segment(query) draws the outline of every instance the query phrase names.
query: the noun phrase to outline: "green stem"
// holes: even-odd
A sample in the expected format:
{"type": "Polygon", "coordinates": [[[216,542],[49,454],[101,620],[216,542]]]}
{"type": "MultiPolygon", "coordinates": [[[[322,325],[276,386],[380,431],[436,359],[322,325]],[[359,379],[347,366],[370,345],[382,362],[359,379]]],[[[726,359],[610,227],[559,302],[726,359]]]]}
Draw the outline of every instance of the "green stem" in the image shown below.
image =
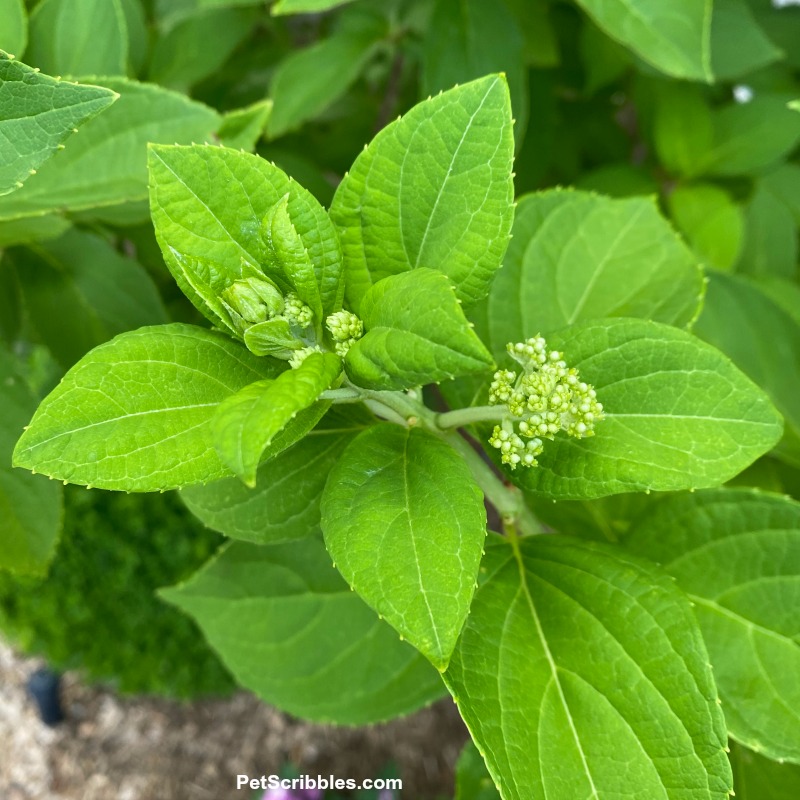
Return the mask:
{"type": "Polygon", "coordinates": [[[541,527],[533,514],[527,507],[521,492],[515,487],[506,485],[462,436],[454,431],[439,435],[464,457],[476,482],[500,515],[505,529],[518,528],[525,535],[541,533],[541,527]]]}
{"type": "Polygon", "coordinates": [[[435,420],[438,427],[444,430],[462,427],[479,422],[490,421],[500,421],[509,414],[508,409],[504,406],[474,406],[476,407],[463,408],[437,414],[435,420]]]}
{"type": "Polygon", "coordinates": [[[363,401],[363,395],[358,390],[347,388],[339,388],[337,389],[330,389],[323,392],[320,396],[320,400],[329,400],[336,404],[343,403],[354,403],[363,401]]]}

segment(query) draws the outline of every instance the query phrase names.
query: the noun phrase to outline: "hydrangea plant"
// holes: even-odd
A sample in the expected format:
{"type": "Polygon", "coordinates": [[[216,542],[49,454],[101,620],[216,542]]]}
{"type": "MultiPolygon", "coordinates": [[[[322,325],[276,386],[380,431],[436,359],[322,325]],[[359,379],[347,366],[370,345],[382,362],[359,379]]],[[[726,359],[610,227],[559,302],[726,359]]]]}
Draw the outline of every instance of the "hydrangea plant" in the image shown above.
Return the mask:
{"type": "Polygon", "coordinates": [[[15,448],[15,464],[67,482],[126,492],[178,490],[199,519],[234,540],[186,582],[161,594],[193,617],[239,682],[283,710],[316,720],[358,725],[404,714],[447,693],[455,700],[500,795],[506,800],[638,797],[723,800],[732,793],[728,736],[772,757],[799,760],[797,664],[796,621],[781,615],[780,558],[798,545],[799,505],[781,496],[721,487],[780,441],[784,423],[767,396],[723,354],[688,331],[703,303],[704,279],[698,263],[648,199],[613,200],[586,192],[555,190],[513,199],[513,121],[506,79],[497,73],[431,97],[379,132],[344,177],[328,211],[282,170],[259,157],[219,146],[151,146],[149,154],[150,208],[162,255],[177,283],[211,325],[164,324],[121,334],[83,356],[39,407],[15,448]],[[612,543],[549,533],[542,502],[583,501],[636,493],[669,492],[612,543]]]}

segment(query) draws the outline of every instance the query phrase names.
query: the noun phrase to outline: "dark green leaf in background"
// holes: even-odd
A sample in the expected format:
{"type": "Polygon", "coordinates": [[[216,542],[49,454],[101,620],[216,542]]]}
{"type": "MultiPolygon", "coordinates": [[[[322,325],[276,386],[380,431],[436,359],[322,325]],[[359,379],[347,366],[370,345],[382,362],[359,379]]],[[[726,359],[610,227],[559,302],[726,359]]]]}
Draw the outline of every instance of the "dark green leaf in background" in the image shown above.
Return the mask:
{"type": "Polygon", "coordinates": [[[161,591],[162,596],[192,616],[241,685],[258,694],[264,701],[304,719],[353,725],[377,722],[412,711],[440,697],[443,689],[439,675],[418,652],[398,639],[397,634],[351,591],[333,567],[321,542],[314,536],[302,541],[266,546],[234,542],[184,584],[161,591]]]}
{"type": "Polygon", "coordinates": [[[40,476],[36,476],[11,468],[11,456],[15,442],[36,407],[36,400],[22,379],[13,357],[0,347],[0,406],[2,410],[0,417],[0,569],[25,574],[44,575],[54,553],[61,525],[62,509],[62,495],[61,486],[40,476]]]}
{"type": "Polygon", "coordinates": [[[132,259],[121,256],[109,243],[95,235],[73,229],[57,239],[25,249],[17,249],[8,254],[16,268],[30,320],[40,337],[65,369],[70,367],[86,352],[117,334],[142,326],[167,323],[167,315],[154,283],[142,266],[132,259]]]}
{"type": "Polygon", "coordinates": [[[44,71],[58,75],[126,75],[128,63],[128,33],[125,13],[121,0],[41,0],[30,16],[30,39],[27,55],[28,62],[44,71]]]}
{"type": "Polygon", "coordinates": [[[795,800],[800,794],[800,769],[797,765],[778,763],[734,743],[732,743],[730,758],[733,770],[735,795],[736,800],[795,800]]]}
{"type": "Polygon", "coordinates": [[[0,0],[0,19],[4,23],[0,33],[0,48],[18,59],[22,58],[27,45],[28,37],[28,18],[24,0],[0,0]]]}
{"type": "Polygon", "coordinates": [[[488,3],[483,0],[436,0],[428,27],[423,54],[423,70],[421,78],[421,95],[425,97],[491,73],[504,73],[508,80],[515,123],[514,131],[517,141],[521,141],[527,124],[528,110],[527,74],[523,60],[523,36],[516,19],[503,2],[488,3]]]}
{"type": "Polygon", "coordinates": [[[555,190],[524,196],[518,203],[512,238],[502,269],[498,273],[488,299],[489,338],[496,357],[504,353],[506,344],[551,331],[582,320],[615,316],[640,317],[686,327],[697,315],[703,292],[703,277],[696,259],[660,214],[653,199],[640,198],[614,200],[586,192],[555,190]]]}
{"type": "Polygon", "coordinates": [[[784,437],[776,449],[776,455],[800,467],[800,324],[758,288],[758,284],[737,276],[712,273],[703,311],[695,327],[696,334],[721,350],[746,374],[767,392],[784,418],[786,425],[784,437]]]}
{"type": "Polygon", "coordinates": [[[660,0],[578,0],[579,4],[609,36],[625,45],[645,61],[672,77],[708,82],[712,81],[711,58],[711,32],[712,0],[672,0],[667,4],[660,0]]]}
{"type": "Polygon", "coordinates": [[[740,207],[726,191],[710,183],[698,183],[676,187],[666,199],[671,217],[701,260],[706,264],[722,270],[730,269],[738,260],[742,249],[742,241],[745,234],[745,220],[740,207]]]}
{"type": "Polygon", "coordinates": [[[360,8],[355,14],[340,17],[339,26],[330,37],[303,49],[297,50],[281,61],[272,78],[270,93],[274,108],[267,127],[270,138],[276,138],[298,127],[304,122],[317,116],[342,95],[356,78],[374,51],[375,46],[386,34],[386,21],[380,16],[360,8]]]}

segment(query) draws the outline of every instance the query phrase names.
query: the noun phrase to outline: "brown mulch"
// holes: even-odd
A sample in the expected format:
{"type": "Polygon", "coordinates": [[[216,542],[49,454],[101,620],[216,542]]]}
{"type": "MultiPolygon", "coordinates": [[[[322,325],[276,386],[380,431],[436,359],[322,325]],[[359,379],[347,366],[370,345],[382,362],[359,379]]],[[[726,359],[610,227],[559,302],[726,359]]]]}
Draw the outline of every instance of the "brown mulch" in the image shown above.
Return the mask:
{"type": "Polygon", "coordinates": [[[84,685],[76,675],[66,674],[63,684],[63,703],[67,720],[55,728],[48,728],[39,719],[25,691],[26,679],[41,662],[19,656],[0,640],[0,798],[10,800],[250,800],[252,792],[236,789],[236,774],[254,777],[276,773],[289,761],[301,772],[359,779],[377,776],[390,761],[395,764],[404,782],[402,797],[423,800],[453,797],[453,767],[467,734],[452,702],[442,701],[409,717],[369,728],[352,729],[310,724],[292,718],[243,692],[224,700],[204,700],[188,704],[152,698],[119,696],[107,688],[84,685]]]}

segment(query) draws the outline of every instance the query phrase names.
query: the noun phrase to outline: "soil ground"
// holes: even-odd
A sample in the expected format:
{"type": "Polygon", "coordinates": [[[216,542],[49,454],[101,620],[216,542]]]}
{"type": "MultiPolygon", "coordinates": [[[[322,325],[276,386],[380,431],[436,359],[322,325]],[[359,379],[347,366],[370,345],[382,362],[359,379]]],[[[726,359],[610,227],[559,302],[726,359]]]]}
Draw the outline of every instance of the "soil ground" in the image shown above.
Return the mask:
{"type": "Polygon", "coordinates": [[[422,800],[452,797],[453,767],[467,734],[451,701],[442,701],[409,717],[371,728],[351,729],[309,724],[293,719],[244,692],[224,700],[205,700],[188,704],[152,698],[120,697],[108,688],[84,685],[76,674],[65,675],[62,692],[66,721],[52,729],[39,720],[24,687],[29,676],[42,662],[19,656],[0,640],[0,799],[18,800],[250,800],[252,793],[236,789],[236,774],[255,776],[278,773],[288,761],[301,772],[359,779],[377,775],[392,761],[405,782],[401,797],[422,800]]]}

